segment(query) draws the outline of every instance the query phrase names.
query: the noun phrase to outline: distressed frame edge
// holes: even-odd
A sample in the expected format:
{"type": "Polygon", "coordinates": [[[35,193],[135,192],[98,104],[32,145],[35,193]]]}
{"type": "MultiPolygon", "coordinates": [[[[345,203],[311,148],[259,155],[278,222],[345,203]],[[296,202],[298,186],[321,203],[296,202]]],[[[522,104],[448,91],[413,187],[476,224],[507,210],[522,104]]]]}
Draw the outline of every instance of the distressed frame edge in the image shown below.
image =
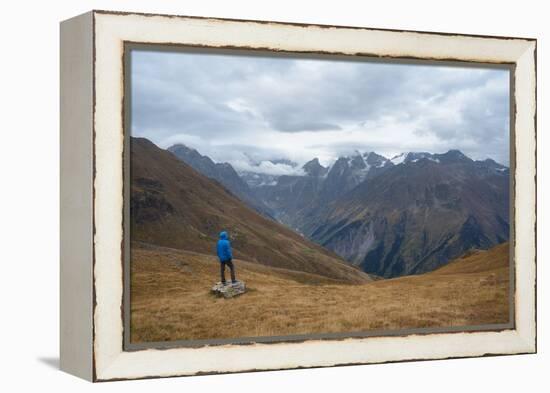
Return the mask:
{"type": "MultiPolygon", "coordinates": [[[[508,353],[502,352],[476,354],[460,355],[455,357],[487,356],[492,355],[514,354],[525,353],[532,353],[536,352],[536,310],[534,310],[534,331],[527,331],[521,326],[516,326],[516,344],[520,345],[520,348],[516,348],[515,352],[508,353]]],[[[121,376],[109,376],[109,372],[102,372],[112,367],[109,367],[101,369],[99,377],[94,376],[94,380],[100,381],[105,380],[131,379],[142,378],[160,377],[165,376],[194,375],[208,373],[242,372],[245,371],[253,371],[255,369],[204,372],[199,371],[190,373],[174,373],[167,375],[121,376]]],[[[347,364],[356,364],[381,363],[399,361],[423,360],[449,358],[455,356],[442,356],[435,357],[407,359],[405,356],[397,360],[379,361],[369,361],[358,363],[344,363],[347,364]]],[[[526,41],[527,47],[525,52],[529,51],[530,43],[533,44],[531,48],[535,54],[534,77],[535,81],[534,86],[536,90],[536,40],[530,39],[521,39],[526,41]]],[[[534,97],[534,111],[535,121],[532,128],[528,133],[533,132],[535,144],[535,152],[536,150],[536,97],[534,97]]],[[[120,361],[124,362],[125,360],[118,356],[112,359],[112,363],[108,366],[114,366],[115,370],[120,361]]],[[[329,364],[325,365],[310,365],[304,367],[325,367],[341,365],[342,364],[329,364]]],[[[264,368],[263,370],[295,368],[300,368],[303,366],[288,366],[290,367],[272,368],[264,368]]],[[[453,36],[463,36],[472,37],[468,35],[460,35],[450,34],[453,36]]],[[[536,301],[536,289],[532,300],[536,301]]],[[[277,22],[270,22],[276,25],[285,23],[277,22]]],[[[108,12],[109,16],[118,13],[108,12]]],[[[536,265],[534,278],[536,283],[536,265]]],[[[99,11],[98,14],[106,14],[103,12],[99,11]]],[[[421,33],[430,35],[435,33],[421,33]]],[[[507,39],[502,37],[496,37],[499,39],[507,39]]],[[[136,15],[134,12],[127,15],[136,15]]],[[[536,174],[536,161],[534,169],[536,174]]],[[[536,234],[536,226],[535,228],[533,234],[536,234]]],[[[399,32],[391,31],[398,35],[399,32]]],[[[536,222],[536,216],[532,218],[536,222]]],[[[536,177],[534,185],[536,188],[536,177]]],[[[536,259],[536,248],[534,255],[536,259]]],[[[193,19],[194,17],[184,17],[193,19]]],[[[370,30],[366,28],[359,29],[370,30]]],[[[535,208],[536,206],[536,198],[535,200],[535,208]]],[[[144,14],[136,14],[139,15],[146,15],[144,14]]],[[[211,18],[203,18],[206,19],[213,19],[211,18]]],[[[172,18],[175,16],[168,16],[172,18]]]]}
{"type": "Polygon", "coordinates": [[[348,29],[365,30],[387,32],[427,34],[439,35],[453,37],[489,38],[491,39],[514,40],[537,41],[537,38],[533,37],[505,36],[478,34],[456,33],[435,31],[385,28],[348,25],[336,25],[316,23],[280,21],[276,21],[257,19],[229,18],[219,17],[209,17],[193,15],[158,13],[152,13],[132,11],[119,11],[100,9],[95,9],[91,11],[95,14],[129,16],[135,15],[135,16],[158,17],[170,18],[189,19],[229,22],[263,24],[302,27],[302,28],[313,27],[332,29],[348,29]]]}
{"type": "Polygon", "coordinates": [[[60,217],[59,303],[60,307],[59,353],[61,370],[89,381],[94,381],[93,348],[93,246],[93,107],[93,44],[93,12],[88,12],[61,22],[59,26],[60,60],[60,217]]]}
{"type": "Polygon", "coordinates": [[[529,353],[537,353],[537,164],[536,160],[537,152],[537,40],[527,43],[525,50],[516,62],[515,98],[516,162],[515,174],[516,188],[514,193],[516,209],[514,223],[516,233],[520,235],[515,237],[515,281],[516,301],[515,308],[516,328],[529,353]],[[517,256],[525,250],[528,254],[530,259],[523,260],[517,256]],[[526,202],[529,209],[523,212],[517,207],[526,202]],[[528,200],[522,203],[521,198],[528,200]],[[523,190],[519,194],[516,190],[523,190]]]}

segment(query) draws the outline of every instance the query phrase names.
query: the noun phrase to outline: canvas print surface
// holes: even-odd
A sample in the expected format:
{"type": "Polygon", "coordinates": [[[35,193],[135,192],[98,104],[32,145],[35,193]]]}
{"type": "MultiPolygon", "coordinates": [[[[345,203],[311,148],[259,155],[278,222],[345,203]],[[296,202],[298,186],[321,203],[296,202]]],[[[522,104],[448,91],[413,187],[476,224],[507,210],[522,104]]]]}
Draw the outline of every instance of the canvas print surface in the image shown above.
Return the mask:
{"type": "Polygon", "coordinates": [[[510,69],[456,64],[382,62],[361,58],[305,57],[274,54],[168,49],[145,47],[128,50],[126,87],[130,120],[126,131],[129,149],[129,245],[129,343],[134,344],[176,342],[181,344],[251,340],[386,334],[412,331],[499,329],[512,323],[510,239],[510,69]]]}

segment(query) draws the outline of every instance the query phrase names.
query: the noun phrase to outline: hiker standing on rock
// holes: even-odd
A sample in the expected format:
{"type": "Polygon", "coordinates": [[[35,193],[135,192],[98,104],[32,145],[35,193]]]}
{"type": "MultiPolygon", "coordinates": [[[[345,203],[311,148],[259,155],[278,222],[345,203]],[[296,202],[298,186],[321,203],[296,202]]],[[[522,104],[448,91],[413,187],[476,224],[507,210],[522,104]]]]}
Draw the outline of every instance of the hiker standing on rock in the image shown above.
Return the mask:
{"type": "Polygon", "coordinates": [[[226,284],[225,273],[225,268],[226,264],[230,268],[231,280],[234,285],[237,282],[235,276],[235,270],[234,265],[232,261],[232,253],[230,241],[229,241],[227,232],[223,231],[219,233],[219,239],[217,243],[217,255],[219,259],[220,263],[221,281],[224,286],[226,284]]]}

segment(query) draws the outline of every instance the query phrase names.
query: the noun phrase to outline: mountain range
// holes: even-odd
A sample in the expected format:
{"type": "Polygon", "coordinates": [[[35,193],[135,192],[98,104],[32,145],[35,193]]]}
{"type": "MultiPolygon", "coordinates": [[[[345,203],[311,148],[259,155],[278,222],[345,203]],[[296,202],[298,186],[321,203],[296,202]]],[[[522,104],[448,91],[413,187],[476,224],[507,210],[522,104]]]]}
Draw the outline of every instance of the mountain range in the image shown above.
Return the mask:
{"type": "Polygon", "coordinates": [[[471,249],[486,249],[509,240],[509,182],[508,169],[491,160],[474,161],[457,151],[450,151],[444,154],[408,154],[401,163],[388,166],[382,173],[362,182],[350,191],[339,196],[327,204],[313,208],[308,214],[303,226],[303,232],[315,241],[332,250],[363,270],[385,277],[393,277],[427,272],[435,269],[471,249]]]}
{"type": "MultiPolygon", "coordinates": [[[[316,157],[302,166],[300,175],[275,176],[251,171],[237,173],[228,163],[219,164],[191,149],[176,144],[168,150],[204,175],[217,180],[244,202],[266,216],[276,220],[316,243],[334,252],[363,271],[383,277],[394,277],[431,271],[471,249],[486,249],[509,240],[509,169],[491,160],[473,160],[457,150],[451,150],[443,154],[434,154],[426,152],[409,152],[400,154],[390,159],[374,152],[356,152],[352,155],[339,157],[330,167],[324,167],[316,157]]],[[[297,163],[287,160],[271,161],[297,167],[297,163]]]]}
{"type": "Polygon", "coordinates": [[[370,276],[332,252],[300,235],[281,224],[258,213],[220,183],[206,176],[171,153],[158,147],[145,138],[130,138],[131,159],[130,228],[132,242],[178,249],[208,255],[215,255],[215,247],[219,232],[225,230],[229,231],[234,251],[234,257],[267,266],[314,274],[344,283],[362,283],[371,281],[370,276]]]}

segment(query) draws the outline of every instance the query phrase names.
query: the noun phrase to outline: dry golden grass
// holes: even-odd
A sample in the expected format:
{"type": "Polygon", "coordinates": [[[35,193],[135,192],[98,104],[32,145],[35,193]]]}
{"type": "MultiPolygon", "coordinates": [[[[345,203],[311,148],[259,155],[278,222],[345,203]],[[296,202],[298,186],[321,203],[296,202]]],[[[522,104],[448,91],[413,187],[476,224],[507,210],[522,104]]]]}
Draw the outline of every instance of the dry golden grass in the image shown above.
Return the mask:
{"type": "Polygon", "coordinates": [[[320,333],[363,332],[374,329],[393,329],[460,326],[486,324],[507,323],[509,316],[509,290],[508,243],[487,251],[481,251],[460,259],[432,273],[389,280],[382,280],[364,284],[344,284],[316,275],[269,267],[236,259],[237,278],[245,281],[249,290],[245,295],[231,299],[218,298],[208,293],[211,287],[218,279],[218,262],[214,257],[178,250],[133,244],[131,268],[131,339],[133,343],[158,341],[273,336],[320,333]]]}

